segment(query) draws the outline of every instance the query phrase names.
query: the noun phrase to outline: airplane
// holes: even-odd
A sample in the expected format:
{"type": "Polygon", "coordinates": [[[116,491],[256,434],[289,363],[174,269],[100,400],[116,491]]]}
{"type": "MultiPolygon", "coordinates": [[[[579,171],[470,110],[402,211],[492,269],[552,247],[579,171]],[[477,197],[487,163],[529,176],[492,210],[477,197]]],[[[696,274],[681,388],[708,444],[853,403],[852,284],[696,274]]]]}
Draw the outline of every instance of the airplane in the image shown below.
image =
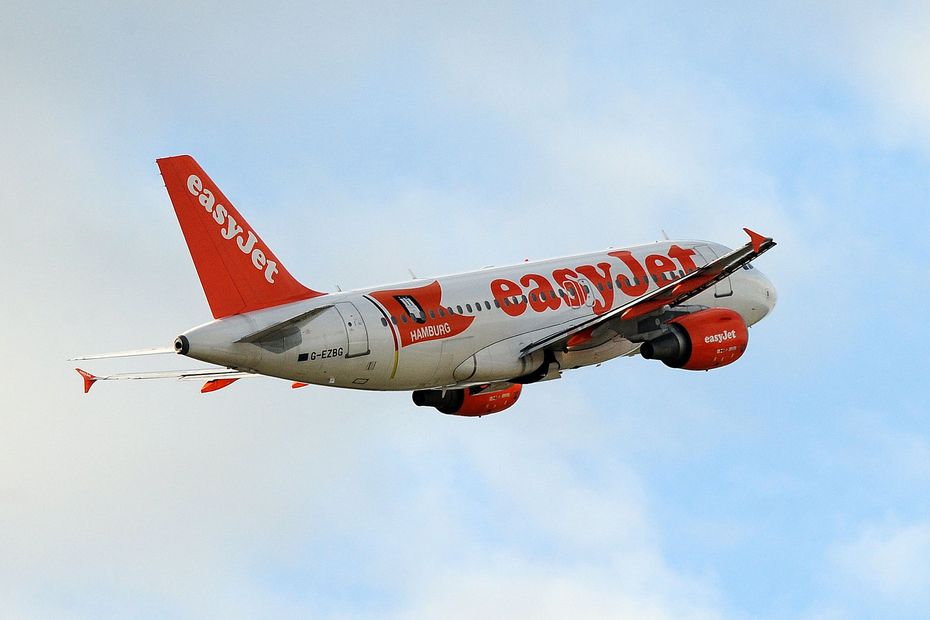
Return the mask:
{"type": "Polygon", "coordinates": [[[502,411],[516,404],[524,385],[560,378],[565,371],[603,363],[617,357],[639,355],[677,369],[710,370],[736,362],[748,347],[748,328],[770,313],[778,300],[774,285],[750,262],[776,245],[773,239],[744,228],[750,241],[735,250],[714,242],[674,240],[544,260],[356,290],[324,293],[299,283],[192,157],[181,155],[156,160],[214,318],[177,336],[174,346],[72,358],[82,360],[174,353],[216,366],[192,370],[96,375],[79,368],[86,394],[97,381],[169,378],[204,381],[201,392],[217,391],[242,378],[266,376],[289,380],[294,388],[312,385],[379,391],[411,391],[414,404],[458,416],[481,416],[502,411]]]}

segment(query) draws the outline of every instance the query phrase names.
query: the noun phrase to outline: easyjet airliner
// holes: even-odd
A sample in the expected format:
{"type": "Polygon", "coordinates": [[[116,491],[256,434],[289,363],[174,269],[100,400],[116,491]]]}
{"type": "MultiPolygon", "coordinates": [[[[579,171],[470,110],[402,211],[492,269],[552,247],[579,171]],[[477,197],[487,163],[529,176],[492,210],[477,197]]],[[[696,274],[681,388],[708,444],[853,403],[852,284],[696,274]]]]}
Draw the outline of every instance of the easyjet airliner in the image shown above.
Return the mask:
{"type": "Polygon", "coordinates": [[[638,355],[684,370],[711,370],[734,362],[747,350],[748,328],[770,313],[777,299],[773,284],[750,264],[776,242],[745,228],[750,241],[735,250],[707,241],[668,241],[343,292],[325,293],[305,287],[296,280],[191,156],[174,156],[157,161],[214,318],[181,334],[170,347],[75,358],[83,360],[170,352],[213,364],[215,368],[98,376],[79,369],[86,393],[97,380],[175,378],[205,381],[201,392],[215,391],[243,378],[267,376],[289,380],[294,388],[311,384],[355,389],[412,391],[414,404],[461,416],[480,416],[505,410],[516,402],[524,385],[559,378],[564,371],[596,364],[618,357],[638,355]]]}

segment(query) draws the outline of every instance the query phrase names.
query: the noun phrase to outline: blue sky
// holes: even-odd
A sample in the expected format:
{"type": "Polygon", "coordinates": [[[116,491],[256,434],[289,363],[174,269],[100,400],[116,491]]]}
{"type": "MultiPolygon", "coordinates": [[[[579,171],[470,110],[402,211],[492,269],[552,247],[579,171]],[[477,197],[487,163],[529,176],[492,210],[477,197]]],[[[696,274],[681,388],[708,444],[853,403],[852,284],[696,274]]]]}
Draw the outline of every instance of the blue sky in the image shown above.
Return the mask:
{"type": "MultiPolygon", "coordinates": [[[[537,6],[492,3],[449,8],[416,3],[283,5],[13,3],[1,25],[0,203],[5,214],[2,403],[0,426],[0,601],[5,616],[28,618],[135,617],[508,618],[925,618],[930,610],[930,392],[927,387],[930,175],[930,10],[920,3],[720,3],[685,9],[672,2],[537,6]],[[314,289],[332,290],[445,272],[655,240],[662,234],[740,244],[744,225],[773,236],[780,244],[757,263],[779,288],[779,307],[752,332],[748,353],[735,365],[706,374],[675,371],[644,360],[619,360],[526,389],[517,408],[479,420],[463,420],[412,407],[407,394],[365,394],[255,380],[203,397],[192,384],[101,385],[85,397],[66,357],[163,343],[210,316],[153,159],[176,153],[193,153],[293,273],[314,289]]],[[[100,371],[137,368],[125,360],[94,365],[100,371]]]]}

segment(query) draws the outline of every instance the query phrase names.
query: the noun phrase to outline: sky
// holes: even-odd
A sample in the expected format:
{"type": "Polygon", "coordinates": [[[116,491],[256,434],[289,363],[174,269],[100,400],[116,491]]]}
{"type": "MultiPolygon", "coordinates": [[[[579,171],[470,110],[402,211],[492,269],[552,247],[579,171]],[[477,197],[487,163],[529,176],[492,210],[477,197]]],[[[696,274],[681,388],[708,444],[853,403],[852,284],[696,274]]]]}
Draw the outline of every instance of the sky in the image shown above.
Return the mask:
{"type": "MultiPolygon", "coordinates": [[[[718,2],[686,7],[671,2],[523,3],[61,3],[12,1],[0,22],[0,208],[3,214],[0,396],[0,616],[12,618],[626,618],[763,619],[926,618],[930,613],[930,403],[925,310],[930,304],[930,6],[920,2],[718,2]],[[749,350],[738,363],[707,373],[676,371],[645,359],[621,359],[527,388],[514,409],[479,419],[461,419],[411,405],[409,394],[341,391],[256,378],[206,396],[191,381],[100,384],[85,397],[69,356],[166,344],[211,316],[153,160],[182,152],[193,154],[295,276],[316,290],[345,289],[470,269],[675,237],[744,244],[743,225],[771,236],[780,244],[755,263],[779,289],[776,311],[752,329],[749,350]]],[[[184,362],[142,359],[87,364],[101,374],[184,362]]]]}

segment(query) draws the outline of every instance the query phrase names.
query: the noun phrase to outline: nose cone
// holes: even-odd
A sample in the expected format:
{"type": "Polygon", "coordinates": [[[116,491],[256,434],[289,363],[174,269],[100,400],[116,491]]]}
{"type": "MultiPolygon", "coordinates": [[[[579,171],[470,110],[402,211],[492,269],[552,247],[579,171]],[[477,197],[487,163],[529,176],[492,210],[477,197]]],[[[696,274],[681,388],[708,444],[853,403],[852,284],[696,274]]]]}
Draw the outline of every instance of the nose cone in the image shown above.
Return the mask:
{"type": "Polygon", "coordinates": [[[755,281],[755,285],[754,306],[758,313],[756,321],[760,320],[769,314],[774,308],[777,302],[777,291],[772,282],[763,274],[756,269],[752,271],[755,281]]]}
{"type": "Polygon", "coordinates": [[[770,313],[774,308],[777,303],[777,293],[776,289],[772,283],[765,277],[766,285],[765,292],[767,307],[766,314],[770,313]]]}

